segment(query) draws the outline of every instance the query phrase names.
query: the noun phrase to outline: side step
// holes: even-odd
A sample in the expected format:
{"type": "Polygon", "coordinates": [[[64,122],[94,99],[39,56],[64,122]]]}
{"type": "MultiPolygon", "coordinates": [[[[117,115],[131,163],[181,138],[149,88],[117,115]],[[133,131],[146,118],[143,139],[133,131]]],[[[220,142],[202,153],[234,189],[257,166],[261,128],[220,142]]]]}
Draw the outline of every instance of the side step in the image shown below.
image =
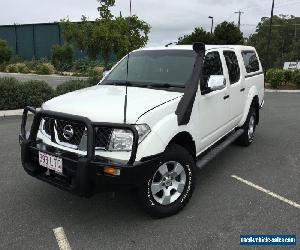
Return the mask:
{"type": "Polygon", "coordinates": [[[244,131],[243,129],[239,129],[231,134],[224,137],[226,139],[222,139],[219,141],[223,141],[221,143],[217,143],[217,146],[212,146],[212,148],[203,156],[198,160],[197,159],[196,165],[198,168],[202,168],[212,160],[228,146],[234,142],[238,137],[242,135],[244,131]]]}

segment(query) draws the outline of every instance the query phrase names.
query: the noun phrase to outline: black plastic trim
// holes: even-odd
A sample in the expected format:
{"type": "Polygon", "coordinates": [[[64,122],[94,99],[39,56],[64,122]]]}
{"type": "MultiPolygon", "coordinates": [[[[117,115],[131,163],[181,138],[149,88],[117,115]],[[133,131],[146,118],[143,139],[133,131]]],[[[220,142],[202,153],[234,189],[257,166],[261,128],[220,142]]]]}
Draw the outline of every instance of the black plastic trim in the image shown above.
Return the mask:
{"type": "Polygon", "coordinates": [[[111,184],[112,188],[119,185],[132,186],[137,186],[143,183],[153,175],[157,168],[162,155],[158,155],[147,158],[142,161],[136,162],[136,155],[138,144],[138,133],[134,125],[99,122],[91,122],[88,118],[57,112],[36,109],[31,107],[25,107],[23,114],[21,128],[21,133],[19,137],[19,141],[21,148],[21,157],[24,170],[30,175],[43,181],[62,189],[78,195],[88,197],[92,195],[98,186],[104,187],[111,184]],[[37,139],[37,134],[39,129],[40,121],[44,117],[67,119],[71,121],[80,122],[84,123],[88,131],[87,155],[84,156],[64,150],[48,145],[37,139]],[[94,127],[101,126],[126,129],[131,130],[133,134],[133,146],[129,162],[95,155],[94,127]],[[38,162],[38,152],[41,151],[62,158],[64,165],[63,175],[59,175],[53,171],[40,166],[38,162]],[[102,168],[109,166],[120,168],[121,172],[121,176],[111,176],[104,173],[102,168]],[[29,136],[26,137],[26,125],[28,112],[34,113],[34,117],[29,136]]]}
{"type": "Polygon", "coordinates": [[[113,128],[126,129],[130,130],[133,134],[133,144],[130,158],[127,164],[132,165],[136,159],[136,155],[138,146],[138,133],[136,129],[133,125],[125,124],[114,123],[100,122],[91,122],[88,118],[80,116],[72,115],[64,113],[45,110],[41,110],[37,111],[34,107],[26,107],[23,112],[21,128],[21,133],[23,138],[26,138],[26,128],[25,130],[27,120],[28,112],[34,113],[34,117],[28,141],[30,143],[36,142],[38,132],[40,123],[43,117],[56,118],[65,119],[76,122],[84,123],[88,131],[87,146],[87,160],[93,160],[95,156],[94,128],[98,126],[102,126],[109,127],[113,128]]]}
{"type": "Polygon", "coordinates": [[[260,72],[253,73],[245,76],[245,78],[248,78],[253,77],[259,75],[264,74],[263,71],[258,71],[260,72]]]}

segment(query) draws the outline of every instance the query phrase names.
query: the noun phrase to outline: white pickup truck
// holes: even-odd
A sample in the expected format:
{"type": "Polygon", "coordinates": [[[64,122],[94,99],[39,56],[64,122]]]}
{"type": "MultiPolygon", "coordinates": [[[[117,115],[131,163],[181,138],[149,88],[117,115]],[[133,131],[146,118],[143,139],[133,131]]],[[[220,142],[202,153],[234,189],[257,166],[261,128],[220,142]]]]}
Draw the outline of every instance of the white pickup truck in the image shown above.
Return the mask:
{"type": "Polygon", "coordinates": [[[117,63],[104,77],[98,85],[63,95],[48,101],[38,109],[26,107],[23,115],[20,138],[22,164],[27,173],[41,180],[73,193],[87,197],[99,190],[110,188],[136,187],[138,191],[141,203],[149,214],[156,217],[163,217],[173,215],[183,208],[192,195],[195,184],[195,168],[203,166],[234,140],[242,146],[249,146],[254,138],[256,126],[259,121],[259,112],[264,102],[264,76],[261,64],[255,49],[247,46],[212,46],[196,43],[192,46],[175,46],[141,49],[132,52],[117,63]],[[27,112],[35,113],[30,132],[26,131],[27,112]]]}

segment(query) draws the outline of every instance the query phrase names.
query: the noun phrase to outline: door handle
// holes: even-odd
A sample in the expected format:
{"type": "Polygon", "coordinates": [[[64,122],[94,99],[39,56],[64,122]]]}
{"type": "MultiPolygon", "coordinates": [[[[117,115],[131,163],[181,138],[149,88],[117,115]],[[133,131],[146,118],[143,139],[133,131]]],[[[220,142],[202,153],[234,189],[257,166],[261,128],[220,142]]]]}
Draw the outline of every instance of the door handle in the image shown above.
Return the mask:
{"type": "Polygon", "coordinates": [[[225,100],[229,98],[231,96],[227,95],[222,98],[225,100]]]}
{"type": "Polygon", "coordinates": [[[243,88],[239,90],[241,91],[239,92],[244,92],[245,90],[245,88],[243,88]]]}

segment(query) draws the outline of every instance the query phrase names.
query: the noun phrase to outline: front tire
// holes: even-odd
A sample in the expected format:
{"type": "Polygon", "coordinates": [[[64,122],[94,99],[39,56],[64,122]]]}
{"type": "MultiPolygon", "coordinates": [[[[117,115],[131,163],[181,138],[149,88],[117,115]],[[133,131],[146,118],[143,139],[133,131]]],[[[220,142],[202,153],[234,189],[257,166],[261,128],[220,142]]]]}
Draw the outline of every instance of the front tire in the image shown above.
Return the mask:
{"type": "Polygon", "coordinates": [[[251,106],[246,120],[242,128],[244,129],[244,132],[236,141],[238,145],[246,147],[250,145],[253,141],[254,139],[257,121],[257,117],[255,108],[251,106]]]}
{"type": "Polygon", "coordinates": [[[193,158],[187,150],[181,146],[176,144],[172,144],[165,151],[162,162],[153,176],[139,188],[139,195],[140,201],[147,213],[154,217],[159,218],[167,217],[178,213],[187,203],[191,197],[195,186],[195,163],[193,158]]]}

